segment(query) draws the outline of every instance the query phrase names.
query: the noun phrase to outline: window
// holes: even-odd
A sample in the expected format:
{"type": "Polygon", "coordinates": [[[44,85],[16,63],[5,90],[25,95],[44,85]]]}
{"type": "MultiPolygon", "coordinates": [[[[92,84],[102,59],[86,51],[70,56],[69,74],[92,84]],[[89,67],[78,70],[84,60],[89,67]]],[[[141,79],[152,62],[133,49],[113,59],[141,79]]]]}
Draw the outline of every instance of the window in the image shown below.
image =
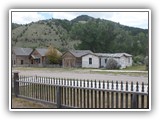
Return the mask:
{"type": "Polygon", "coordinates": [[[105,63],[107,63],[107,59],[105,59],[105,63]]]}
{"type": "Polygon", "coordinates": [[[92,64],[92,58],[89,58],[89,64],[92,64]]]}
{"type": "Polygon", "coordinates": [[[128,58],[128,63],[130,63],[130,58],[128,58]]]}
{"type": "Polygon", "coordinates": [[[23,65],[23,60],[21,60],[21,65],[23,65]]]}

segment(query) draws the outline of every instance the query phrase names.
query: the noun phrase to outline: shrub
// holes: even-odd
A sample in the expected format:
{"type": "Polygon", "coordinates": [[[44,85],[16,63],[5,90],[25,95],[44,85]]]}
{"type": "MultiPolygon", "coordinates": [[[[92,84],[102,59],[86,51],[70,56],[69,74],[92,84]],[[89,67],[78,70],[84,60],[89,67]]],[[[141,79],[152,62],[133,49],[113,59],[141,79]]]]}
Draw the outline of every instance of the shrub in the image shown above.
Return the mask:
{"type": "Polygon", "coordinates": [[[144,64],[144,56],[143,55],[140,55],[133,57],[133,60],[136,65],[139,65],[144,64]]]}
{"type": "Polygon", "coordinates": [[[146,66],[146,70],[150,69],[149,68],[149,60],[147,59],[149,59],[147,55],[144,60],[144,62],[146,66]]]}
{"type": "Polygon", "coordinates": [[[120,69],[120,67],[121,67],[115,59],[111,58],[109,59],[108,60],[106,66],[107,69],[120,69]]]}
{"type": "Polygon", "coordinates": [[[62,58],[61,57],[61,53],[59,53],[57,49],[56,49],[52,46],[50,45],[48,48],[48,50],[46,54],[47,58],[47,63],[54,64],[61,64],[62,58]]]}

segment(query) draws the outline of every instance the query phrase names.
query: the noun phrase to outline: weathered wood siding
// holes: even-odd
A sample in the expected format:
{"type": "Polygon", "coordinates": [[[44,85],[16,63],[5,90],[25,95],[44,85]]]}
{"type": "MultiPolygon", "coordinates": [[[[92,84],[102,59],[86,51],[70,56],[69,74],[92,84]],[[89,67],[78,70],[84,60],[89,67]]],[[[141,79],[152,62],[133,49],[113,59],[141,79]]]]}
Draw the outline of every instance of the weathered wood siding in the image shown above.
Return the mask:
{"type": "Polygon", "coordinates": [[[29,66],[30,63],[29,56],[24,56],[20,55],[22,56],[18,55],[16,56],[13,52],[12,57],[12,65],[15,66],[29,66]]]}
{"type": "Polygon", "coordinates": [[[34,50],[32,54],[31,55],[32,57],[32,55],[37,57],[40,58],[40,63],[38,63],[31,57],[30,62],[31,60],[31,64],[37,64],[42,65],[46,64],[46,57],[45,56],[41,56],[37,50],[34,50]]]}
{"type": "Polygon", "coordinates": [[[76,67],[76,57],[75,57],[69,52],[65,53],[65,54],[62,58],[62,63],[63,67],[76,67]]]}
{"type": "Polygon", "coordinates": [[[82,67],[85,68],[99,68],[100,66],[100,64],[99,57],[91,54],[89,54],[82,57],[82,67]],[[92,64],[89,64],[89,58],[93,59],[92,60],[92,64]]]}

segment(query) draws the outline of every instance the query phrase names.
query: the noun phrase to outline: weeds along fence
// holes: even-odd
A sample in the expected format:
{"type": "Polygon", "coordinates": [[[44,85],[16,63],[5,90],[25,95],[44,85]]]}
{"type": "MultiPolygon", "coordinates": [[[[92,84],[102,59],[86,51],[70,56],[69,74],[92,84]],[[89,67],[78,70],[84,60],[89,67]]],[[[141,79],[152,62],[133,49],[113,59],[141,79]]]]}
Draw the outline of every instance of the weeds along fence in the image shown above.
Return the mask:
{"type": "Polygon", "coordinates": [[[119,82],[121,83],[116,82],[102,81],[80,80],[71,79],[55,78],[46,77],[30,76],[19,76],[18,73],[14,73],[14,92],[16,97],[20,97],[32,100],[34,100],[55,105],[59,108],[88,108],[86,109],[93,108],[121,108],[132,109],[130,108],[148,109],[149,107],[148,85],[144,85],[144,83],[140,84],[137,82],[136,84],[125,82],[127,83],[119,82]]]}

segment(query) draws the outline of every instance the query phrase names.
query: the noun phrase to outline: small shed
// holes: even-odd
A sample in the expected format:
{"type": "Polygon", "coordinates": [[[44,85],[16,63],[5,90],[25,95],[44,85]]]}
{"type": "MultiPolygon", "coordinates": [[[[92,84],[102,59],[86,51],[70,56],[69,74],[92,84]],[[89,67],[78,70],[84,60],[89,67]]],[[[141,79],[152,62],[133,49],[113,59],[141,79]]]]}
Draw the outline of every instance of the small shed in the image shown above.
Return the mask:
{"type": "Polygon", "coordinates": [[[88,50],[70,50],[66,52],[62,55],[62,63],[63,67],[82,67],[82,56],[89,53],[92,53],[92,51],[88,50]]]}

